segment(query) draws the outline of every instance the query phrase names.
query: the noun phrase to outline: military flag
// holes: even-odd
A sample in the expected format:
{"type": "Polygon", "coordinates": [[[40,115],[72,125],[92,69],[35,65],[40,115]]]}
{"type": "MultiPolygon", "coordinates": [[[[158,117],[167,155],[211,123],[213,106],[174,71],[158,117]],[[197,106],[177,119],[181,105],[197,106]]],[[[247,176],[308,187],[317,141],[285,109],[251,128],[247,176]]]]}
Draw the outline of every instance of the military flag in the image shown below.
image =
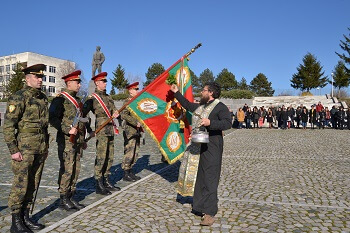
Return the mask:
{"type": "Polygon", "coordinates": [[[190,72],[188,65],[188,56],[200,46],[200,44],[193,49],[176,62],[152,82],[135,97],[131,101],[127,106],[128,110],[137,117],[139,121],[155,141],[165,159],[171,164],[180,159],[184,152],[188,143],[191,130],[190,126],[191,122],[191,114],[181,107],[170,88],[169,80],[173,80],[178,85],[179,89],[182,93],[189,101],[193,101],[192,86],[190,72]]]}

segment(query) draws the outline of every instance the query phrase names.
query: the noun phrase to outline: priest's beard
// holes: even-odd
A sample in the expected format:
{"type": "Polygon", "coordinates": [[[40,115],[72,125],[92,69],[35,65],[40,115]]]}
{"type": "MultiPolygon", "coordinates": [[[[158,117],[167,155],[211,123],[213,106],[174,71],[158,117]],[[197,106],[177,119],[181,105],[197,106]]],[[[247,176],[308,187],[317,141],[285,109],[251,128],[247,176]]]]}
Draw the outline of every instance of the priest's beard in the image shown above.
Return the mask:
{"type": "Polygon", "coordinates": [[[209,96],[202,96],[200,100],[200,105],[206,104],[209,100],[209,96]]]}

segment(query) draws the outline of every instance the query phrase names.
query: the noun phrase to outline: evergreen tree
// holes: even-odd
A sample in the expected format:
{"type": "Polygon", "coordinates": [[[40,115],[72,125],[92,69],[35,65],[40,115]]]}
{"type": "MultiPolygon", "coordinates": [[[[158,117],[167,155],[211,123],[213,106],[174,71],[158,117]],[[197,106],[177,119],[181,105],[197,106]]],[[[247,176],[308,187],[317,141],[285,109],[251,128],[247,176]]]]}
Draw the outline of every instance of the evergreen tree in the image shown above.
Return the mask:
{"type": "Polygon", "coordinates": [[[238,86],[237,80],[235,78],[234,74],[228,71],[228,69],[224,68],[218,75],[216,81],[216,82],[220,84],[223,90],[230,91],[228,90],[236,89],[238,86]]]}
{"type": "Polygon", "coordinates": [[[348,87],[350,83],[350,76],[346,69],[345,65],[343,61],[338,61],[338,63],[335,67],[333,72],[334,76],[333,75],[334,80],[333,85],[340,90],[340,89],[344,87],[348,87]]]}
{"type": "Polygon", "coordinates": [[[196,76],[194,72],[190,69],[191,80],[192,84],[193,92],[195,93],[199,93],[201,91],[201,87],[200,85],[198,76],[196,76]]]}
{"type": "MultiPolygon", "coordinates": [[[[344,35],[345,41],[343,41],[341,40],[340,46],[347,54],[347,55],[343,53],[344,54],[337,53],[336,51],[336,53],[344,62],[344,64],[346,64],[350,65],[350,33],[348,37],[344,35]]],[[[348,68],[345,66],[347,73],[350,74],[350,68],[348,68]]],[[[347,29],[350,31],[350,28],[347,29]]]]}
{"type": "Polygon", "coordinates": [[[209,82],[213,82],[214,81],[214,77],[213,72],[209,69],[208,68],[206,69],[200,74],[199,81],[200,87],[203,88],[205,84],[205,83],[209,82]]]}
{"type": "Polygon", "coordinates": [[[114,77],[111,79],[112,89],[117,88],[120,92],[120,90],[124,90],[128,84],[128,82],[125,78],[125,71],[119,63],[118,65],[114,72],[112,72],[114,77]]]}
{"type": "Polygon", "coordinates": [[[241,80],[238,84],[238,89],[245,90],[249,90],[249,85],[248,85],[246,80],[243,76],[241,80]]]}
{"type": "Polygon", "coordinates": [[[148,85],[155,79],[165,71],[165,70],[162,64],[158,63],[153,63],[148,69],[147,73],[145,74],[146,78],[146,82],[144,82],[143,86],[146,87],[148,85]]]}
{"type": "Polygon", "coordinates": [[[11,74],[11,78],[7,84],[6,87],[6,93],[7,95],[11,95],[15,93],[19,90],[23,88],[25,81],[25,75],[22,71],[22,65],[19,63],[17,63],[13,74],[11,74]]]}
{"type": "Polygon", "coordinates": [[[272,89],[271,85],[271,82],[268,82],[267,78],[263,73],[259,73],[250,83],[250,89],[259,96],[273,96],[274,92],[276,92],[272,89]]]}
{"type": "Polygon", "coordinates": [[[116,93],[114,87],[112,87],[110,93],[110,95],[115,95],[116,93]]]}
{"type": "Polygon", "coordinates": [[[323,67],[321,65],[317,60],[311,53],[307,53],[304,57],[303,60],[303,64],[300,64],[297,69],[297,73],[293,74],[291,81],[291,86],[295,89],[299,89],[303,92],[305,90],[309,92],[311,89],[319,87],[321,88],[327,85],[328,81],[328,80],[327,76],[322,76],[324,75],[324,71],[322,71],[323,67]]]}

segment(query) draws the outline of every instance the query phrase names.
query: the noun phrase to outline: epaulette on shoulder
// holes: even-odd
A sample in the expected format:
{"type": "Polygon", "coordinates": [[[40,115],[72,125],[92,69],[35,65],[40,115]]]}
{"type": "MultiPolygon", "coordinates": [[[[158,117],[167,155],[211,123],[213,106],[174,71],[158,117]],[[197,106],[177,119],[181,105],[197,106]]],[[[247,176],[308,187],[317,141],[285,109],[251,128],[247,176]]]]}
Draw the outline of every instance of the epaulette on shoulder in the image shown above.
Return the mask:
{"type": "Polygon", "coordinates": [[[54,97],[59,97],[63,94],[59,93],[54,97]]]}

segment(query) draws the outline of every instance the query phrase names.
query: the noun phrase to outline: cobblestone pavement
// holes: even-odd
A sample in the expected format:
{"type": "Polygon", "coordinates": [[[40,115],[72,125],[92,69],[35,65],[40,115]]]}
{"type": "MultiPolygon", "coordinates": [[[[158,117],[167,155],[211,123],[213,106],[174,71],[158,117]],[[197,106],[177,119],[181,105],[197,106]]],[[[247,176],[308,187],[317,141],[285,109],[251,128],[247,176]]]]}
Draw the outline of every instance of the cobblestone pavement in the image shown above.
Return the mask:
{"type": "MultiPolygon", "coordinates": [[[[83,166],[79,185],[81,196],[81,202],[90,206],[69,216],[66,212],[57,209],[57,198],[56,181],[58,169],[55,146],[50,147],[50,156],[45,167],[44,178],[39,193],[38,204],[35,209],[34,218],[49,226],[41,232],[216,232],[350,232],[350,158],[349,130],[279,130],[271,129],[247,130],[243,129],[226,132],[222,174],[219,189],[219,210],[216,221],[212,227],[203,227],[199,225],[200,217],[192,214],[190,205],[182,205],[176,201],[175,187],[178,174],[179,162],[168,166],[160,162],[160,155],[154,143],[148,138],[147,145],[141,148],[141,156],[137,165],[138,174],[144,178],[132,184],[121,181],[120,162],[122,150],[120,136],[116,141],[116,155],[113,179],[124,189],[106,197],[95,194],[92,176],[93,160],[93,142],[89,144],[89,148],[83,159],[83,166]]],[[[7,202],[11,174],[7,149],[3,145],[3,137],[0,133],[0,141],[2,156],[0,160],[1,181],[0,190],[1,194],[0,205],[0,232],[9,232],[10,217],[7,202]]]]}

